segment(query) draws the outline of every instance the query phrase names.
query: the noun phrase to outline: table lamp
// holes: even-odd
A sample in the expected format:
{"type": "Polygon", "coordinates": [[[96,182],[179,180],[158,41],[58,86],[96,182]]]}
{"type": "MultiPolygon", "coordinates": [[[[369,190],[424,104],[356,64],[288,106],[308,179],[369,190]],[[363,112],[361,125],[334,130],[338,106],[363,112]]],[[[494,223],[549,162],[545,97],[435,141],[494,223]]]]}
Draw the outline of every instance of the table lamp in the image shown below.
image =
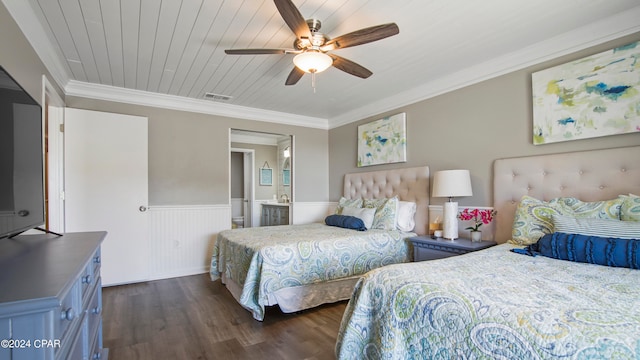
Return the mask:
{"type": "Polygon", "coordinates": [[[443,214],[443,238],[453,240],[458,238],[458,222],[457,218],[458,210],[458,203],[451,200],[453,197],[472,196],[472,190],[470,178],[470,174],[468,170],[446,170],[437,172],[434,174],[432,196],[435,197],[448,197],[449,201],[444,203],[443,214]]]}

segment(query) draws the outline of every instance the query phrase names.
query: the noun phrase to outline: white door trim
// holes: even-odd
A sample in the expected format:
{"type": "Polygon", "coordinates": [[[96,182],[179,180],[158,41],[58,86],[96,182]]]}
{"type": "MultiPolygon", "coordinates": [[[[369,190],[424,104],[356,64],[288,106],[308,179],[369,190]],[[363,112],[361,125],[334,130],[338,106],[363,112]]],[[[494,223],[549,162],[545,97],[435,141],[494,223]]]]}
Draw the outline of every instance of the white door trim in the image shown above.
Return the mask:
{"type": "MultiPolygon", "coordinates": [[[[232,152],[239,152],[243,153],[244,173],[244,197],[246,201],[244,211],[245,223],[245,227],[259,226],[255,214],[255,149],[250,149],[238,148],[230,147],[229,156],[230,158],[232,152]]],[[[229,203],[231,203],[231,170],[230,168],[231,164],[229,160],[229,203]]]]}
{"type": "Polygon", "coordinates": [[[48,206],[46,210],[49,221],[49,230],[61,233],[65,232],[64,220],[64,135],[61,130],[64,123],[64,101],[60,96],[52,84],[45,75],[42,75],[42,111],[43,127],[45,117],[48,117],[48,129],[42,129],[46,131],[48,143],[48,185],[48,206]]]}

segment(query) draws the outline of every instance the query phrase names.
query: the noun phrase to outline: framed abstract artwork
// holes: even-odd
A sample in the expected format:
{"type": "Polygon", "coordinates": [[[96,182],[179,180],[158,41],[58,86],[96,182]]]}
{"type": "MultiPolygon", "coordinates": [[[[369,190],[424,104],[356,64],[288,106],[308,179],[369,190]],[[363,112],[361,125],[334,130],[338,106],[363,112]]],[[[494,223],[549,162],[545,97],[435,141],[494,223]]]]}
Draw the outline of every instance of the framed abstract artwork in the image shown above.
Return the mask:
{"type": "Polygon", "coordinates": [[[640,42],[635,42],[630,44],[544,70],[532,74],[533,112],[533,145],[635,132],[640,132],[640,47],[640,42]]]}
{"type": "Polygon", "coordinates": [[[358,143],[357,166],[360,167],[389,163],[406,162],[406,113],[401,113],[358,126],[358,143]]]}

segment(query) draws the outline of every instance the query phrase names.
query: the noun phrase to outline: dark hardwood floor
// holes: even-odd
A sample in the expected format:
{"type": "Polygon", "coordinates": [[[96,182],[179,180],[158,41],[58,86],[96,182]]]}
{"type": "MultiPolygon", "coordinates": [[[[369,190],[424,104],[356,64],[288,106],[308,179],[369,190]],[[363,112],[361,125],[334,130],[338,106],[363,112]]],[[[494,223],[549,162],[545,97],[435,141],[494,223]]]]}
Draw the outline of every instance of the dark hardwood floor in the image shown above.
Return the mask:
{"type": "Polygon", "coordinates": [[[207,274],[135,284],[103,288],[103,345],[109,349],[109,360],[165,359],[335,359],[334,347],[342,315],[346,306],[346,301],[327,305],[293,314],[283,314],[278,307],[268,307],[264,322],[255,321],[249,312],[240,306],[220,281],[211,282],[207,274]]]}

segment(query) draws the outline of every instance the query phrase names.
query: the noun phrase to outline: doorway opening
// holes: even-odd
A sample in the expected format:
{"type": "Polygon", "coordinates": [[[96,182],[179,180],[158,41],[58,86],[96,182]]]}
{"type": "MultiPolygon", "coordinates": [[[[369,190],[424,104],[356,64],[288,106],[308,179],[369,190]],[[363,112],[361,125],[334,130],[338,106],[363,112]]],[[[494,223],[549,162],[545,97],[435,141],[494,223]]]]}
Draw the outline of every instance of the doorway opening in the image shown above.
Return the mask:
{"type": "Polygon", "coordinates": [[[294,154],[293,139],[292,135],[266,133],[246,130],[230,129],[230,201],[232,213],[232,227],[239,227],[264,226],[263,204],[271,204],[275,203],[288,208],[288,223],[292,223],[293,185],[294,181],[293,166],[293,158],[294,154]]]}
{"type": "Polygon", "coordinates": [[[254,209],[255,197],[255,184],[254,180],[255,156],[255,149],[238,148],[232,147],[230,157],[230,200],[232,211],[232,228],[252,227],[256,222],[256,218],[254,209]]]}

